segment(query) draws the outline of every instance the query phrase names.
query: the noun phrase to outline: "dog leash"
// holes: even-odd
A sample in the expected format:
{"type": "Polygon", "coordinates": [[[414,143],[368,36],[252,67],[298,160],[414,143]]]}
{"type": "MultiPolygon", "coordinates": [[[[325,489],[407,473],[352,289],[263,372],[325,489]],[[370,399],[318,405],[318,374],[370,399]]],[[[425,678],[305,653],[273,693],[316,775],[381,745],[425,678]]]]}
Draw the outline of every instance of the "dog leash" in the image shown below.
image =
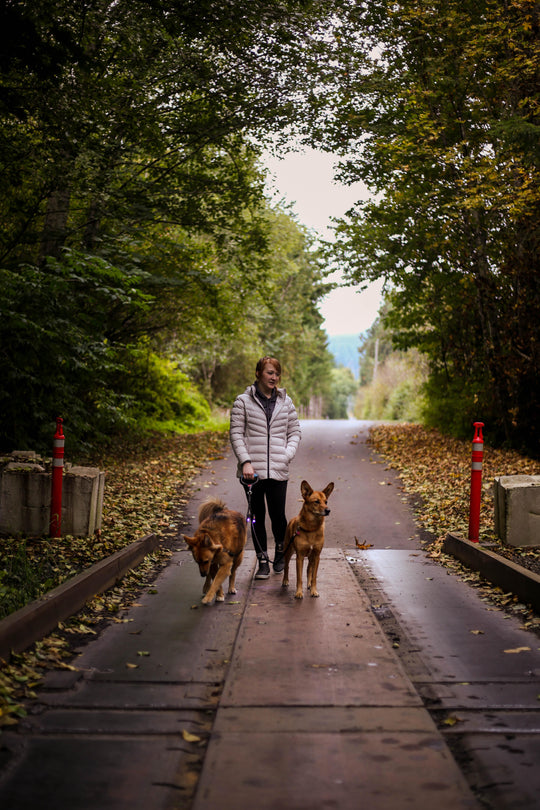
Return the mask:
{"type": "Polygon", "coordinates": [[[267,561],[269,560],[267,552],[263,551],[257,538],[254,526],[255,522],[255,517],[253,516],[253,512],[251,500],[252,494],[252,487],[258,482],[258,476],[255,472],[253,481],[248,481],[242,476],[240,479],[240,483],[244,486],[246,493],[248,502],[248,506],[246,518],[247,523],[250,523],[252,540],[258,557],[263,558],[267,561]]]}
{"type": "Polygon", "coordinates": [[[294,533],[290,537],[289,541],[283,550],[283,554],[285,554],[289,547],[293,542],[295,536],[296,536],[302,531],[307,534],[311,532],[298,524],[294,533]]]}

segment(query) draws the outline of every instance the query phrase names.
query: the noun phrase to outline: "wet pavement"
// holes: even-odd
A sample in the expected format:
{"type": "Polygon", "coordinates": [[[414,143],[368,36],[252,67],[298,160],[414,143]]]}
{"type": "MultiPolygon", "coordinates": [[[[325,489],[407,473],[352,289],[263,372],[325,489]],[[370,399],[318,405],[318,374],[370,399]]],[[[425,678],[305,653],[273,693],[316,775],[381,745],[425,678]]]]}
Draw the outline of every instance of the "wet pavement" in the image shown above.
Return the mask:
{"type": "MultiPolygon", "coordinates": [[[[287,494],[289,518],[298,511],[302,477],[318,488],[335,481],[319,574],[320,599],[294,600],[294,577],[288,590],[281,587],[281,576],[273,574],[267,581],[254,581],[255,556],[250,543],[237,580],[238,593],[208,608],[200,604],[202,581],[189,553],[180,543],[169,565],[124,617],[79,651],[73,672],[51,672],[30,715],[19,731],[1,735],[0,807],[15,810],[39,807],[53,810],[162,810],[267,809],[358,808],[399,810],[425,803],[441,810],[482,807],[473,793],[470,767],[456,761],[447,742],[451,727],[439,725],[438,710],[454,712],[472,704],[475,711],[459,722],[469,724],[473,735],[483,734],[477,709],[484,710],[484,725],[497,698],[503,706],[509,680],[520,697],[512,715],[531,716],[536,678],[516,675],[516,655],[491,658],[482,642],[500,632],[502,621],[473,627],[457,609],[471,589],[425,557],[412,516],[395,475],[374,458],[365,444],[366,422],[303,422],[304,435],[287,494]],[[478,663],[475,669],[459,662],[465,648],[478,663]],[[425,611],[431,604],[439,619],[425,622],[425,611]],[[355,539],[374,545],[368,552],[357,549],[355,539]],[[483,687],[486,663],[489,687],[483,687]],[[442,618],[456,612],[455,622],[442,618]]],[[[207,495],[216,495],[244,513],[246,507],[230,455],[215,462],[199,478],[184,522],[186,534],[194,528],[198,505],[207,495]]],[[[526,634],[532,657],[519,659],[518,667],[540,668],[534,635],[526,634]]],[[[522,644],[510,623],[500,646],[522,644]]],[[[498,803],[492,807],[535,807],[527,804],[498,803]]],[[[512,791],[490,794],[503,803],[512,791]]]]}
{"type": "Polygon", "coordinates": [[[519,619],[499,609],[468,584],[422,554],[398,550],[378,550],[358,553],[354,569],[379,616],[382,628],[399,644],[399,656],[415,688],[437,722],[468,780],[488,808],[540,808],[540,640],[537,635],[524,629],[519,619]]]}

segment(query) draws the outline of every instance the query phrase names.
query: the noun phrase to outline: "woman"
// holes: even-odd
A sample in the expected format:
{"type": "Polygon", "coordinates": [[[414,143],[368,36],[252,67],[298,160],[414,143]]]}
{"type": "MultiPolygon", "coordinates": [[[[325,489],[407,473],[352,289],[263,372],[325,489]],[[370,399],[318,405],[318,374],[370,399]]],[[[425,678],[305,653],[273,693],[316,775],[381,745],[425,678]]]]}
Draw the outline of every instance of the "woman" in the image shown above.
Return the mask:
{"type": "Polygon", "coordinates": [[[248,485],[252,485],[251,499],[254,543],[259,563],[255,579],[268,579],[270,572],[265,521],[267,507],[275,543],[273,569],[278,573],[284,569],[283,546],[287,520],[285,514],[286,493],[289,474],[289,465],[296,453],[301,437],[300,423],[293,403],[284,388],[277,388],[281,377],[281,366],[278,360],[268,355],[259,360],[256,366],[256,380],[234,401],[230,422],[230,441],[238,463],[237,475],[241,478],[247,493],[248,485]]]}

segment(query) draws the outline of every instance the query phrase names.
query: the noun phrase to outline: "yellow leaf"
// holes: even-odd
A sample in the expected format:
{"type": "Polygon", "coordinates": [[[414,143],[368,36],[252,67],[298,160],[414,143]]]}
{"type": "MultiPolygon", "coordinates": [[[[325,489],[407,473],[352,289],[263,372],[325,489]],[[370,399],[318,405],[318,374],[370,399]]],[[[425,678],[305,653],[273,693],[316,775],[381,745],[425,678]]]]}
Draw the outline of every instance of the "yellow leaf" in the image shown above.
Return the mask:
{"type": "Polygon", "coordinates": [[[460,718],[455,716],[449,716],[443,721],[443,725],[446,725],[451,727],[458,723],[464,721],[460,718]]]}
{"type": "Polygon", "coordinates": [[[184,728],[182,731],[182,736],[185,741],[190,742],[199,742],[202,740],[199,736],[192,734],[186,730],[184,728]]]}
{"type": "Polygon", "coordinates": [[[12,716],[3,716],[0,720],[0,726],[10,726],[15,725],[18,723],[18,719],[12,716]]]}
{"type": "Polygon", "coordinates": [[[134,669],[138,668],[139,665],[131,663],[126,663],[126,667],[129,669],[134,669]]]}
{"type": "Polygon", "coordinates": [[[477,635],[484,634],[484,631],[482,630],[470,630],[469,632],[472,634],[477,635]]]}
{"type": "Polygon", "coordinates": [[[524,647],[520,647],[512,649],[508,649],[504,650],[505,653],[512,654],[516,654],[525,651],[529,651],[532,649],[531,648],[527,646],[522,646],[524,647]]]}

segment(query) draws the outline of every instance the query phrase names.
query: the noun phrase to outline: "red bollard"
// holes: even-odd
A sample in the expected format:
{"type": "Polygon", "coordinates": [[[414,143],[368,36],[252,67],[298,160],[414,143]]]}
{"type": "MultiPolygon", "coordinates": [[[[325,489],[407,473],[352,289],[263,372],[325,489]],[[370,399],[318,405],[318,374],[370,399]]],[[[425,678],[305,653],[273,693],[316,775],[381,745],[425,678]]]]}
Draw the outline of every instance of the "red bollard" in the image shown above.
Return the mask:
{"type": "Polygon", "coordinates": [[[62,425],[63,419],[59,416],[56,420],[57,424],[53,447],[51,501],[49,535],[54,538],[61,537],[61,523],[62,501],[64,454],[64,437],[62,425]]]}
{"type": "Polygon", "coordinates": [[[474,425],[475,431],[472,446],[471,478],[470,499],[469,532],[468,537],[469,541],[477,543],[479,539],[480,508],[481,498],[483,454],[483,437],[482,430],[484,423],[475,421],[474,425]]]}

